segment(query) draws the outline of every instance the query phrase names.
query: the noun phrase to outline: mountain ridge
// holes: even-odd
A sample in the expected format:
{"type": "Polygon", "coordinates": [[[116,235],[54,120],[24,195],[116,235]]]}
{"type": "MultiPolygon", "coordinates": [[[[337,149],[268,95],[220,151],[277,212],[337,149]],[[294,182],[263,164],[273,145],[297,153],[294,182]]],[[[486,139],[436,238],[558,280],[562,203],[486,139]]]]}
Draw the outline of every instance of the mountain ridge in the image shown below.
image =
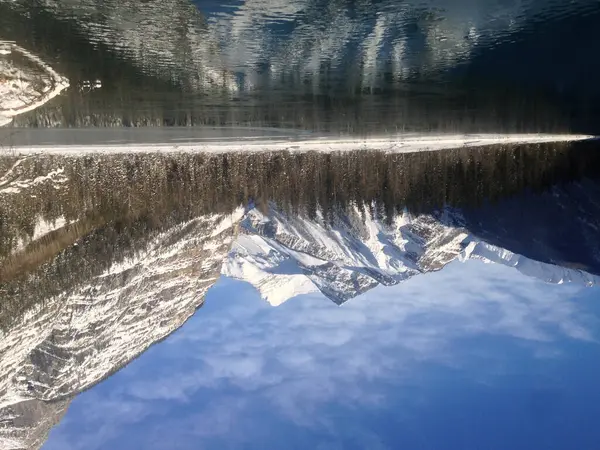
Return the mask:
{"type": "Polygon", "coordinates": [[[434,215],[425,214],[413,216],[406,212],[395,217],[391,224],[385,224],[382,219],[376,219],[368,209],[355,208],[346,216],[336,214],[330,227],[321,217],[312,222],[302,218],[288,218],[273,206],[267,215],[253,209],[240,224],[241,232],[223,266],[222,274],[251,283],[271,305],[276,306],[299,294],[320,292],[339,305],[380,284],[391,286],[423,273],[440,270],[454,260],[464,261],[475,259],[511,266],[526,275],[551,283],[575,282],[588,286],[600,284],[600,277],[578,269],[537,261],[485,242],[464,228],[464,219],[459,211],[449,207],[434,215]]]}

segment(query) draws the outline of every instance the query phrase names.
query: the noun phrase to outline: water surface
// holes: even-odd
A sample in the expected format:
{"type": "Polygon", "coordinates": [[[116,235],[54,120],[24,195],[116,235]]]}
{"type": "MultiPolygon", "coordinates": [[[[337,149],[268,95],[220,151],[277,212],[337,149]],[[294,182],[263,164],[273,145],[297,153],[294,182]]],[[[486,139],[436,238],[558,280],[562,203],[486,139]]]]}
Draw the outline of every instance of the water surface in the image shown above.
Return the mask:
{"type": "Polygon", "coordinates": [[[579,0],[567,3],[549,0],[518,2],[423,1],[387,2],[301,1],[290,5],[258,1],[236,2],[142,1],[99,1],[62,2],[46,0],[23,1],[0,2],[0,39],[15,41],[41,57],[69,79],[71,87],[66,95],[34,113],[19,117],[16,126],[38,126],[243,125],[289,127],[324,132],[369,134],[402,131],[521,132],[558,131],[596,134],[598,87],[594,77],[598,68],[592,56],[600,46],[595,28],[600,12],[595,0],[579,0]]]}
{"type": "Polygon", "coordinates": [[[16,53],[26,51],[69,83],[69,87],[24,76],[32,101],[37,88],[61,88],[33,110],[16,115],[0,133],[0,448],[193,448],[597,448],[600,437],[591,420],[598,416],[598,308],[600,273],[600,140],[486,144],[477,133],[565,133],[598,135],[598,2],[588,0],[466,1],[200,1],[0,0],[0,41],[0,81],[7,90],[23,66],[16,53]],[[393,139],[438,136],[443,132],[462,135],[455,148],[424,152],[390,151],[393,139]],[[300,142],[331,142],[337,139],[350,144],[342,150],[312,151],[300,142]],[[385,143],[376,151],[359,144],[368,136],[385,143]],[[219,153],[198,151],[207,145],[222,145],[219,153]],[[49,152],[54,145],[70,151],[49,152]]]}

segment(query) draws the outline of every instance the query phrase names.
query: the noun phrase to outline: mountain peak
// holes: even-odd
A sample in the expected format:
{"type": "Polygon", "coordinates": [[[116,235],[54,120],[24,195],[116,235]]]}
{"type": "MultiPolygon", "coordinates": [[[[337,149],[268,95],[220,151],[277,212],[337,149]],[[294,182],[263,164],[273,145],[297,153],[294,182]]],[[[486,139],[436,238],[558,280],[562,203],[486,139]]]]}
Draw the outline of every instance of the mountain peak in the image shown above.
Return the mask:
{"type": "Polygon", "coordinates": [[[463,261],[477,259],[513,267],[525,275],[556,284],[571,282],[594,286],[600,282],[600,277],[577,269],[536,261],[482,241],[462,227],[462,216],[450,207],[435,215],[425,214],[413,216],[406,212],[395,217],[389,225],[368,211],[357,208],[343,213],[337,212],[331,224],[324,221],[322,213],[314,219],[285,215],[272,204],[269,213],[264,214],[255,209],[250,210],[240,223],[240,235],[234,243],[222,270],[222,274],[249,282],[260,292],[261,296],[274,307],[298,295],[319,291],[335,303],[340,304],[381,284],[390,286],[422,273],[440,270],[454,260],[463,261]]]}

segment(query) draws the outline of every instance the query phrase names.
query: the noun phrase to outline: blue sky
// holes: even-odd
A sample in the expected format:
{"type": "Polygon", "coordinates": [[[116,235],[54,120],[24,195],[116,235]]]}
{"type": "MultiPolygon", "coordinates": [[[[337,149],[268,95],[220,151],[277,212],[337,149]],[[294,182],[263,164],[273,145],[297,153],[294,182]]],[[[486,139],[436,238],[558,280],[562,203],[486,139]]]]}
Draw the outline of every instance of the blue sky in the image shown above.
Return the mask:
{"type": "Polygon", "coordinates": [[[76,398],[63,420],[51,433],[45,449],[285,448],[336,449],[368,448],[449,449],[600,449],[600,432],[594,419],[600,414],[600,391],[597,380],[600,368],[598,288],[545,284],[508,267],[471,261],[465,263],[453,262],[440,272],[423,275],[391,288],[379,287],[339,307],[320,295],[303,295],[275,308],[263,302],[249,284],[223,278],[209,292],[206,303],[184,327],[107,380],[76,398]]]}

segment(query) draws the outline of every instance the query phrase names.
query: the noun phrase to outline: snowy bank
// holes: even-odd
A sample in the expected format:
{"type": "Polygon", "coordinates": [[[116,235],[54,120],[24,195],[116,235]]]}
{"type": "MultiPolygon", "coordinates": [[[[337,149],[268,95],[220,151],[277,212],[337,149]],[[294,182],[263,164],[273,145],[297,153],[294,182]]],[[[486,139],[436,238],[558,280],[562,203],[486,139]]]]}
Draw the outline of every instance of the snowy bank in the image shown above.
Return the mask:
{"type": "Polygon", "coordinates": [[[504,144],[528,144],[575,141],[593,139],[595,136],[581,135],[549,134],[519,134],[509,135],[480,134],[476,135],[399,135],[382,138],[355,139],[339,138],[314,138],[303,140],[244,140],[240,138],[223,140],[216,142],[212,140],[191,142],[136,144],[123,144],[99,143],[80,145],[50,145],[46,144],[17,146],[10,148],[17,154],[67,154],[74,155],[87,153],[182,152],[206,152],[215,153],[238,152],[307,151],[331,152],[365,150],[373,150],[391,152],[402,152],[433,151],[454,148],[504,144]]]}
{"type": "Polygon", "coordinates": [[[60,75],[36,56],[15,44],[7,42],[0,42],[0,127],[11,123],[14,116],[33,110],[49,101],[58,95],[69,86],[68,80],[60,75]]]}

